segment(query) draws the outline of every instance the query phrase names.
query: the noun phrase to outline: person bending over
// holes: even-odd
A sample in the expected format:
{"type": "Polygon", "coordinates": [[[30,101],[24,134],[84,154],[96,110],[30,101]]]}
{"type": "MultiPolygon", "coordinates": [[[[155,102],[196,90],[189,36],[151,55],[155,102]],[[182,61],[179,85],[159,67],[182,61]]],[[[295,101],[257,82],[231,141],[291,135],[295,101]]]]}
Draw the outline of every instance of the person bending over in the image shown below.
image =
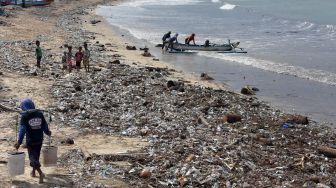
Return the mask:
{"type": "Polygon", "coordinates": [[[167,40],[169,40],[171,36],[169,35],[171,35],[171,31],[167,32],[169,33],[164,34],[164,36],[162,38],[162,49],[164,49],[165,45],[167,42],[167,40]]]}
{"type": "Polygon", "coordinates": [[[169,47],[171,52],[173,49],[173,45],[174,43],[178,43],[177,36],[178,38],[178,34],[177,32],[174,36],[169,39],[169,42],[168,49],[169,47]]]}
{"type": "Polygon", "coordinates": [[[189,45],[192,40],[193,42],[193,44],[196,45],[195,42],[195,33],[192,33],[189,37],[185,38],[185,44],[189,45]]]}

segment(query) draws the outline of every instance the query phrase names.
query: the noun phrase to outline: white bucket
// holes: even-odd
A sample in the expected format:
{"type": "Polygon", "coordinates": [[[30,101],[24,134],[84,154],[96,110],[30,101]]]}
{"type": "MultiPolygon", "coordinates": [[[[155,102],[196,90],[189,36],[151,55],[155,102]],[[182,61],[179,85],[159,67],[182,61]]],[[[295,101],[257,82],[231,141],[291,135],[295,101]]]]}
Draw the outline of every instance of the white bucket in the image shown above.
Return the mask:
{"type": "Polygon", "coordinates": [[[24,174],[25,162],[25,153],[23,152],[10,152],[12,153],[8,153],[8,165],[7,163],[8,171],[10,176],[14,176],[24,174]]]}
{"type": "Polygon", "coordinates": [[[43,157],[42,162],[43,166],[47,167],[50,166],[56,166],[57,162],[57,152],[58,148],[55,146],[43,146],[42,151],[42,155],[43,157]]]}

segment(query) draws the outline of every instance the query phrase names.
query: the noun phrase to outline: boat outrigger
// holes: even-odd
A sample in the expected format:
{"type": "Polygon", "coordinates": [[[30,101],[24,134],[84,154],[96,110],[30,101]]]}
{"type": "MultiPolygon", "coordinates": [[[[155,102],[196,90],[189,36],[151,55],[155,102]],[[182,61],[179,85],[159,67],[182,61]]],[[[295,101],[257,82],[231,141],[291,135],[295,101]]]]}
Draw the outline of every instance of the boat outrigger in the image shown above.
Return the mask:
{"type": "MultiPolygon", "coordinates": [[[[231,43],[229,39],[228,44],[209,44],[209,43],[206,45],[192,45],[177,43],[173,43],[172,48],[172,52],[176,52],[195,51],[216,51],[219,53],[248,53],[242,49],[244,48],[238,48],[240,42],[237,42],[231,43]],[[235,49],[239,49],[238,51],[235,49]]],[[[170,48],[167,46],[170,44],[167,44],[166,48],[170,48]]]]}
{"type": "Polygon", "coordinates": [[[45,6],[50,4],[53,0],[0,0],[0,4],[1,6],[14,5],[25,7],[38,6],[45,6]]]}

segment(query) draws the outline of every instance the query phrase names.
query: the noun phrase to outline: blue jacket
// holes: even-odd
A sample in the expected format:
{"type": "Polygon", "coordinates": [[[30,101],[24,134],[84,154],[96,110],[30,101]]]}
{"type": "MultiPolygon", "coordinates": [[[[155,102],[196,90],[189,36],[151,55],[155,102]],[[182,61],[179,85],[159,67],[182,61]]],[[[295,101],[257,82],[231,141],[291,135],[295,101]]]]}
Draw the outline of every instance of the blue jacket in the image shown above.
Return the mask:
{"type": "Polygon", "coordinates": [[[49,135],[50,133],[47,122],[46,121],[43,114],[40,110],[36,110],[33,101],[30,99],[26,99],[21,102],[21,108],[24,112],[21,115],[20,127],[18,144],[22,144],[25,135],[26,135],[26,139],[27,145],[38,144],[42,144],[43,140],[43,132],[49,135]]]}

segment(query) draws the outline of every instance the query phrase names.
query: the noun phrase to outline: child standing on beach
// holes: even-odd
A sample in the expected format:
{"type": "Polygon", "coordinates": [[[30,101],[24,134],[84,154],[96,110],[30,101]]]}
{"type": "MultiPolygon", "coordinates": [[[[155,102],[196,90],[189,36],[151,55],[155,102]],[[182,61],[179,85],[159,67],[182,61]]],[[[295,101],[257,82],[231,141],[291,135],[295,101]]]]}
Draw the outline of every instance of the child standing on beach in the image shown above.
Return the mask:
{"type": "Polygon", "coordinates": [[[68,46],[68,50],[67,54],[66,58],[67,57],[66,59],[68,67],[69,73],[71,73],[73,64],[72,61],[73,56],[72,53],[72,47],[70,46],[68,46]]]}
{"type": "Polygon", "coordinates": [[[83,56],[83,62],[86,72],[89,72],[90,56],[90,51],[88,50],[88,46],[86,42],[84,44],[84,50],[85,48],[83,56]]]}
{"type": "Polygon", "coordinates": [[[62,70],[63,70],[67,69],[67,52],[64,51],[63,53],[62,60],[62,70]]]}
{"type": "Polygon", "coordinates": [[[36,43],[36,48],[35,53],[37,61],[37,67],[40,68],[41,61],[42,57],[42,49],[40,47],[40,41],[37,40],[36,43]]]}
{"type": "Polygon", "coordinates": [[[75,55],[76,63],[76,67],[78,71],[79,71],[79,70],[81,67],[81,63],[83,59],[83,55],[84,55],[82,51],[82,47],[80,47],[79,46],[78,51],[75,55]]]}

